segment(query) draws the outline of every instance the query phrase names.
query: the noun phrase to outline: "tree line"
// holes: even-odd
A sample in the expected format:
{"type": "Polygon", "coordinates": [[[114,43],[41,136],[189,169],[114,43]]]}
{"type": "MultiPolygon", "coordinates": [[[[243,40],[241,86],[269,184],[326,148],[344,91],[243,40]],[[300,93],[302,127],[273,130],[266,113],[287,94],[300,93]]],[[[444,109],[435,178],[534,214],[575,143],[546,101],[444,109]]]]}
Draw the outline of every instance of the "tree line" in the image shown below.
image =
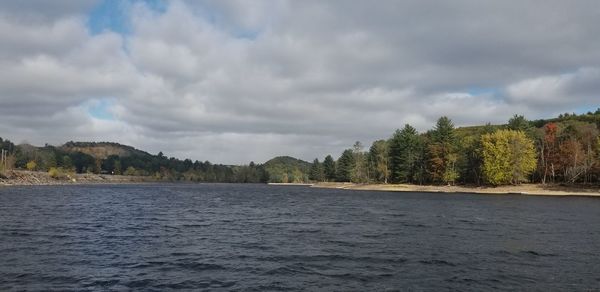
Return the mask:
{"type": "MultiPolygon", "coordinates": [[[[0,148],[8,151],[8,168],[47,171],[60,177],[62,173],[87,173],[143,176],[152,176],[155,180],[172,181],[253,183],[280,182],[323,182],[442,184],[497,185],[527,182],[580,184],[598,183],[600,179],[600,108],[596,112],[579,115],[566,113],[552,119],[530,121],[516,114],[504,125],[487,125],[456,128],[449,117],[440,117],[433,128],[421,133],[408,124],[394,132],[389,138],[374,141],[368,149],[359,141],[347,149],[336,160],[329,154],[320,162],[317,158],[311,163],[285,156],[274,158],[262,164],[226,165],[168,157],[161,152],[155,155],[128,146],[105,142],[69,142],[61,147],[50,146],[36,147],[27,144],[17,145],[0,137],[0,148]],[[116,147],[128,155],[111,155],[101,158],[83,152],[90,147],[116,147]]],[[[7,170],[0,167],[0,176],[7,170]]]]}
{"type": "MultiPolygon", "coordinates": [[[[143,176],[149,176],[158,181],[220,182],[229,183],[253,183],[268,182],[269,178],[264,167],[251,162],[247,165],[231,165],[213,164],[208,161],[193,161],[189,159],[182,160],[172,157],[167,157],[161,151],[156,155],[152,155],[125,145],[105,142],[100,143],[86,142],[69,142],[62,146],[72,147],[76,149],[89,147],[104,146],[118,147],[127,151],[129,155],[110,155],[105,158],[100,158],[78,151],[69,151],[61,147],[46,145],[42,147],[36,147],[28,144],[16,145],[9,140],[0,138],[0,149],[8,150],[10,162],[8,169],[16,169],[49,172],[52,177],[62,178],[71,173],[88,173],[112,175],[143,176]]],[[[0,169],[0,176],[8,170],[0,169]]]]}
{"type": "Polygon", "coordinates": [[[350,148],[343,151],[340,157],[335,161],[331,155],[327,155],[322,162],[315,158],[309,172],[309,180],[316,182],[325,182],[383,183],[492,185],[519,184],[523,182],[576,184],[577,183],[598,183],[600,178],[600,140],[599,135],[600,109],[594,113],[590,112],[582,115],[570,114],[561,114],[557,119],[529,121],[523,116],[515,115],[504,125],[490,125],[456,128],[449,117],[442,117],[438,119],[433,129],[420,133],[412,126],[408,124],[394,132],[390,138],[374,141],[368,149],[358,141],[350,148]]]}

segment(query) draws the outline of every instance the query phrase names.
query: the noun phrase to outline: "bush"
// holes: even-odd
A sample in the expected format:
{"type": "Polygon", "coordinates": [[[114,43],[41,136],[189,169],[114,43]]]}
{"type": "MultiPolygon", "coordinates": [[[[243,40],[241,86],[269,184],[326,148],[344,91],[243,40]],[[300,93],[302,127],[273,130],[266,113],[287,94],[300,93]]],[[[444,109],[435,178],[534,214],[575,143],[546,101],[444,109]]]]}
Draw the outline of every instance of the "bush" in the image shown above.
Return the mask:
{"type": "Polygon", "coordinates": [[[57,167],[51,167],[48,172],[49,176],[55,179],[62,180],[71,179],[74,174],[72,171],[65,170],[65,169],[61,167],[55,168],[57,167]]]}
{"type": "Polygon", "coordinates": [[[27,162],[26,166],[27,170],[31,171],[36,170],[37,166],[37,163],[36,162],[32,160],[32,161],[27,162]]]}
{"type": "Polygon", "coordinates": [[[126,170],[124,174],[125,175],[129,176],[133,176],[136,175],[136,169],[134,167],[130,166],[126,169],[126,170]]]}

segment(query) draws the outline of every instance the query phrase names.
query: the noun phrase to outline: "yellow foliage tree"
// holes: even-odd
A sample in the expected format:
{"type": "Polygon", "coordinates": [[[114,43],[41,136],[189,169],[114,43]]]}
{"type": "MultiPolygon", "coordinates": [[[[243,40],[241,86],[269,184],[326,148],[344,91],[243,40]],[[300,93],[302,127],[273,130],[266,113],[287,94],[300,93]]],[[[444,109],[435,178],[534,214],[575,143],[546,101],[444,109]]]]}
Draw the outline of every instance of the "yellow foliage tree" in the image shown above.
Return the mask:
{"type": "Polygon", "coordinates": [[[493,133],[482,135],[482,141],[483,171],[488,183],[495,185],[508,184],[518,184],[527,180],[527,176],[535,170],[536,166],[536,153],[533,141],[525,136],[523,131],[507,130],[499,130],[493,133]]]}
{"type": "Polygon", "coordinates": [[[26,165],[27,170],[32,171],[36,169],[37,167],[37,163],[35,161],[31,160],[32,161],[29,161],[26,165]]]}

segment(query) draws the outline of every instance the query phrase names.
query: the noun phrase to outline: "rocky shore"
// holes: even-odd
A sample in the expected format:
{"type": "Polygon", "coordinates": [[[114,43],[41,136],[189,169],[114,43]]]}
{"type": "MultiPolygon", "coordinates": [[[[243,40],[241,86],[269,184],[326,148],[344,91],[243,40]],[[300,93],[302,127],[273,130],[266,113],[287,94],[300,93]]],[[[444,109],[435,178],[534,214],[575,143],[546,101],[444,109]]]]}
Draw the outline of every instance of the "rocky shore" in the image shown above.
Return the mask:
{"type": "Polygon", "coordinates": [[[109,184],[122,183],[133,183],[150,182],[154,181],[151,177],[137,176],[112,175],[96,174],[74,174],[62,179],[57,179],[50,176],[48,172],[29,171],[19,170],[10,170],[0,175],[0,186],[21,185],[56,185],[79,184],[100,184],[105,183],[109,184]]]}

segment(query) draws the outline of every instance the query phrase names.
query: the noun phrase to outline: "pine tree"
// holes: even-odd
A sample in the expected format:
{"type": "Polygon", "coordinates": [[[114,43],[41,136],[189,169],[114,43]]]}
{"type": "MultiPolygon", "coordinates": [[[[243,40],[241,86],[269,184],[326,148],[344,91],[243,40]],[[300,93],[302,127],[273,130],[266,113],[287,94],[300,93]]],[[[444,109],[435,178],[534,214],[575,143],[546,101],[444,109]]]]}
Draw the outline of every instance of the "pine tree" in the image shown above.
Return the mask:
{"type": "Polygon", "coordinates": [[[324,179],[328,181],[335,181],[336,179],[336,169],[335,162],[332,157],[331,155],[327,155],[325,158],[323,163],[324,179]]]}
{"type": "Polygon", "coordinates": [[[323,167],[319,160],[315,158],[311,166],[311,168],[309,174],[309,179],[313,181],[319,182],[324,180],[324,174],[323,167]]]}
{"type": "Polygon", "coordinates": [[[516,131],[520,131],[527,132],[528,130],[531,126],[529,122],[530,121],[527,121],[523,115],[516,115],[516,114],[511,118],[509,119],[507,127],[508,129],[516,131]]]}
{"type": "Polygon", "coordinates": [[[336,175],[337,181],[342,182],[350,182],[352,179],[352,175],[355,165],[354,157],[352,149],[346,149],[339,158],[337,162],[336,169],[336,175]]]}
{"type": "Polygon", "coordinates": [[[408,124],[401,130],[397,130],[390,142],[390,158],[391,180],[396,183],[403,182],[407,182],[411,183],[415,181],[415,174],[417,170],[417,165],[416,165],[419,149],[419,138],[418,133],[415,128],[414,128],[408,124]]]}
{"type": "Polygon", "coordinates": [[[434,129],[429,132],[431,143],[427,146],[428,164],[428,172],[432,181],[435,182],[442,182],[450,184],[454,182],[458,177],[458,172],[456,168],[457,155],[456,150],[456,139],[454,131],[454,125],[450,119],[444,116],[439,118],[434,129]]]}

